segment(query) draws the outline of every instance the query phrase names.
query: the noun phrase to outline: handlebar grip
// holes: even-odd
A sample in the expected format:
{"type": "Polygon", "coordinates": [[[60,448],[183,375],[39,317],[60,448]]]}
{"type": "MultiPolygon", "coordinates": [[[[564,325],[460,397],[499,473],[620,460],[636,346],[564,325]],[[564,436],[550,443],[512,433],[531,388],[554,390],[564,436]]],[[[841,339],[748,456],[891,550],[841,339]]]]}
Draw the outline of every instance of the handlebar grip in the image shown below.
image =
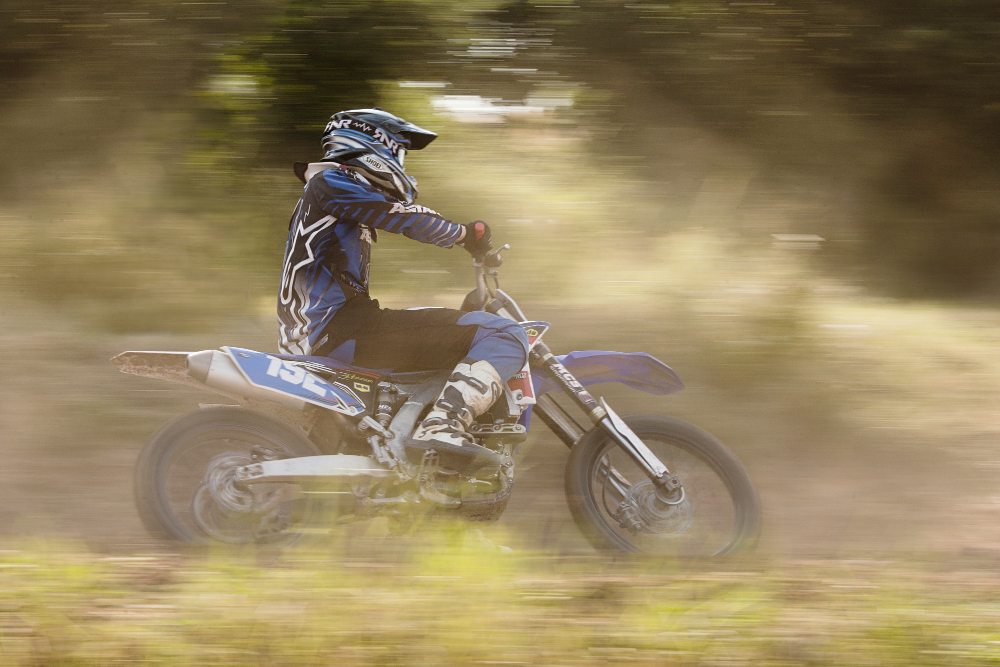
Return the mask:
{"type": "Polygon", "coordinates": [[[484,260],[485,265],[490,268],[497,268],[501,266],[503,261],[502,256],[498,253],[494,253],[485,255],[484,260]]]}

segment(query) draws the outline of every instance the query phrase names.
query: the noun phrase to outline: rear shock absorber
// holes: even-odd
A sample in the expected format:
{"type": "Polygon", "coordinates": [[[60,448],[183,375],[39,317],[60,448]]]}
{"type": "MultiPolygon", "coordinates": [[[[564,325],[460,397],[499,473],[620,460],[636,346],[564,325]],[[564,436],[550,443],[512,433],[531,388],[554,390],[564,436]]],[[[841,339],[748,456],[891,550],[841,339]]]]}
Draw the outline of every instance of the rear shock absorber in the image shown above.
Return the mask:
{"type": "Polygon", "coordinates": [[[388,429],[390,423],[401,401],[402,396],[397,385],[384,381],[377,384],[377,391],[375,413],[374,415],[377,422],[384,428],[388,429]]]}

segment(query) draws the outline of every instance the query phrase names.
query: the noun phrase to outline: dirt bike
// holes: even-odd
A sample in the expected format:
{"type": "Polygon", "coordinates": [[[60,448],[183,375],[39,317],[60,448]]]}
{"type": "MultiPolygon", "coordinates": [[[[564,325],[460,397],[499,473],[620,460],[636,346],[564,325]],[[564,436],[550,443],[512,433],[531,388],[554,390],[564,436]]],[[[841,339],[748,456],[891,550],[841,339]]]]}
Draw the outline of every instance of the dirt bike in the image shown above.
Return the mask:
{"type": "Polygon", "coordinates": [[[499,453],[501,464],[497,471],[468,478],[443,468],[433,449],[416,461],[408,459],[404,444],[447,382],[450,370],[403,373],[355,367],[328,358],[265,353],[233,347],[193,352],[124,352],[111,360],[122,372],[209,389],[240,404],[207,406],[165,424],[142,450],[135,473],[135,497],[142,522],[152,534],[189,542],[293,542],[305,534],[343,524],[387,516],[390,531],[400,535],[448,518],[492,522],[502,515],[514,486],[517,450],[535,416],[572,450],[565,469],[565,492],[574,520],[597,549],[691,555],[725,555],[748,550],[755,544],[760,522],[759,500],[751,480],[740,461],[714,436],[679,419],[656,415],[619,416],[603,398],[595,399],[585,387],[611,381],[653,394],[667,395],[685,386],[673,370],[649,354],[582,350],[556,357],[541,340],[551,324],[527,319],[513,299],[498,286],[503,247],[473,262],[477,287],[464,298],[463,310],[486,310],[523,324],[530,344],[528,364],[508,381],[501,398],[469,428],[474,441],[499,453]]]}

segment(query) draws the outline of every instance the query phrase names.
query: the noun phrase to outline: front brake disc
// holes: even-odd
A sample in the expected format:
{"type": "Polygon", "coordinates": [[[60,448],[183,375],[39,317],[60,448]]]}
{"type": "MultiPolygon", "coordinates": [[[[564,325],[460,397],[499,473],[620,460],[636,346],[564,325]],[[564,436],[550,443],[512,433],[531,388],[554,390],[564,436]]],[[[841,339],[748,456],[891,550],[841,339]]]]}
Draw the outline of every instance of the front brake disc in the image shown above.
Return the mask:
{"type": "Polygon", "coordinates": [[[618,508],[619,520],[623,527],[634,533],[640,532],[663,538],[673,538],[681,536],[689,530],[693,521],[693,509],[690,501],[686,496],[678,503],[669,505],[658,501],[654,484],[651,480],[644,480],[633,485],[618,508]]]}

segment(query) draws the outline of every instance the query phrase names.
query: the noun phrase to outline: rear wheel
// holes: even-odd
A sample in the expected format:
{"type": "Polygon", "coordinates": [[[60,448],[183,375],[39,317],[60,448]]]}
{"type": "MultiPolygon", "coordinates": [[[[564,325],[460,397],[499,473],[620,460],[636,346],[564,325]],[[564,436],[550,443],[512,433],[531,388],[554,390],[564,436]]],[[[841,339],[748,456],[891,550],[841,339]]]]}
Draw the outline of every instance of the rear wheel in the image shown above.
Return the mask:
{"type": "Polygon", "coordinates": [[[205,409],[179,417],[163,426],[150,440],[140,454],[135,473],[134,486],[136,504],[145,527],[154,535],[192,543],[215,541],[237,544],[251,542],[289,542],[298,537],[302,518],[302,502],[292,502],[290,485],[277,484],[253,491],[235,481],[235,469],[260,460],[316,455],[321,454],[311,443],[288,427],[264,416],[239,407],[222,406],[205,409]]]}
{"type": "Polygon", "coordinates": [[[710,434],[690,424],[674,418],[652,415],[632,415],[623,419],[682,484],[683,496],[667,504],[658,499],[653,482],[601,428],[591,430],[573,447],[566,469],[566,493],[573,517],[590,542],[600,550],[655,553],[680,556],[725,555],[747,551],[754,546],[759,531],[760,515],[759,500],[748,474],[737,458],[719,441],[710,434]]]}

